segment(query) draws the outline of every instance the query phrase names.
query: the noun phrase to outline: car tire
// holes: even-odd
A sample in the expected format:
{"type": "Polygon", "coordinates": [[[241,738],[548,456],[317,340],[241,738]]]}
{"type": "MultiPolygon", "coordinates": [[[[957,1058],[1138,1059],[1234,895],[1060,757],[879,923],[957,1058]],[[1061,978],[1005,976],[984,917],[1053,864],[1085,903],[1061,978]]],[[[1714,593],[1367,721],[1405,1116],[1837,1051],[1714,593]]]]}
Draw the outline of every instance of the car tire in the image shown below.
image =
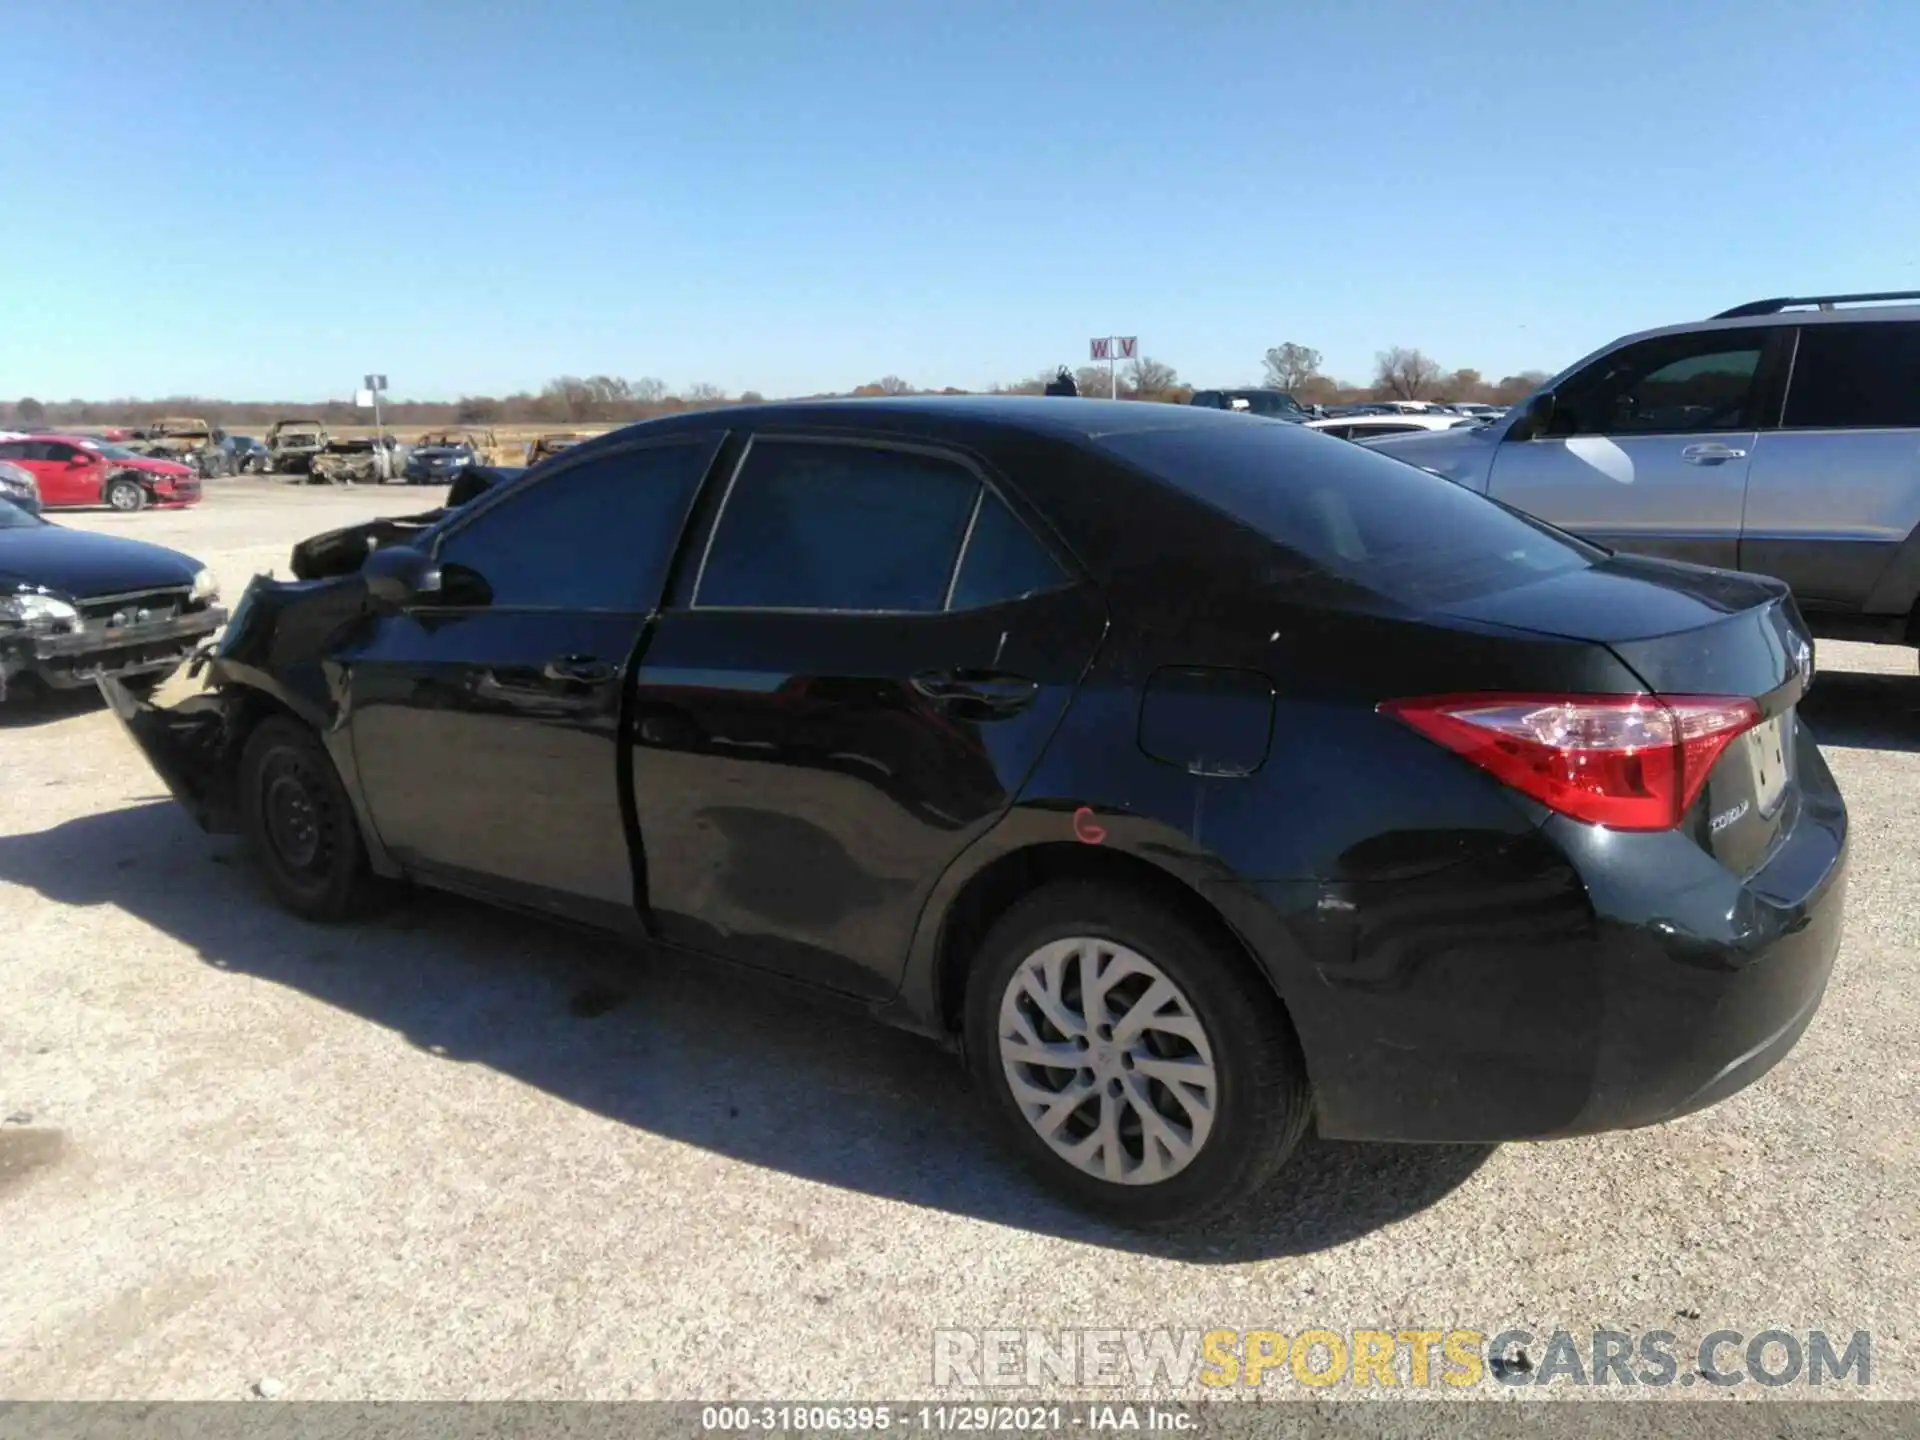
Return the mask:
{"type": "Polygon", "coordinates": [[[1115,885],[1077,881],[1048,885],[1013,905],[988,932],[970,971],[964,1020],[968,1063],[1012,1147],[1039,1179],[1080,1207],[1133,1229],[1162,1230],[1195,1226],[1242,1204],[1269,1181],[1298,1143],[1312,1114],[1304,1061],[1282,1006],[1245,956],[1209,937],[1168,909],[1115,885]],[[1076,1008],[1086,1002],[1077,969],[1098,949],[1104,1015],[1096,1020],[1076,1008]],[[1164,985],[1162,1001],[1127,1043],[1125,1007],[1164,985]],[[1033,1052],[1027,1037],[1080,1057],[1078,1066],[1037,1066],[1018,1058],[1033,1052]],[[1054,1026],[1034,1004],[1034,984],[1045,990],[1049,973],[1062,979],[1048,1007],[1056,1017],[1081,1024],[1054,1026]],[[1065,1110],[1045,1098],[1071,1090],[1086,1098],[1065,1110]],[[1174,1143],[1147,1142],[1149,1106],[1156,1133],[1174,1143]],[[1041,1134],[1051,1119],[1053,1140],[1041,1134]]]}
{"type": "Polygon", "coordinates": [[[110,509],[124,513],[134,513],[145,507],[147,497],[145,489],[136,481],[123,476],[109,481],[105,488],[103,499],[110,509]]]}
{"type": "Polygon", "coordinates": [[[278,902],[292,913],[314,922],[331,923],[354,918],[373,909],[385,889],[372,873],[353,807],[330,757],[312,729],[294,719],[276,716],[265,720],[248,736],[237,772],[242,829],[278,902]]]}

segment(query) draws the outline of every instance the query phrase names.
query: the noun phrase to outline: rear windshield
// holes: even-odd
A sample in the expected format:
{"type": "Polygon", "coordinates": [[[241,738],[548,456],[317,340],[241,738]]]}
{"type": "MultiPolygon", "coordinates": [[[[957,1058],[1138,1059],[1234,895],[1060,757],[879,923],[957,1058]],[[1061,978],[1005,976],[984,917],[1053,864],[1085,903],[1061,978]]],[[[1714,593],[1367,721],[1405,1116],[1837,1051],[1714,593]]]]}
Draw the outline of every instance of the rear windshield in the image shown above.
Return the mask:
{"type": "Polygon", "coordinates": [[[1370,450],[1287,423],[1249,419],[1239,426],[1202,425],[1106,434],[1096,440],[1105,450],[1277,542],[1296,562],[1295,578],[1331,576],[1408,606],[1431,606],[1526,584],[1555,573],[1587,567],[1606,553],[1513,512],[1436,475],[1370,450]]]}

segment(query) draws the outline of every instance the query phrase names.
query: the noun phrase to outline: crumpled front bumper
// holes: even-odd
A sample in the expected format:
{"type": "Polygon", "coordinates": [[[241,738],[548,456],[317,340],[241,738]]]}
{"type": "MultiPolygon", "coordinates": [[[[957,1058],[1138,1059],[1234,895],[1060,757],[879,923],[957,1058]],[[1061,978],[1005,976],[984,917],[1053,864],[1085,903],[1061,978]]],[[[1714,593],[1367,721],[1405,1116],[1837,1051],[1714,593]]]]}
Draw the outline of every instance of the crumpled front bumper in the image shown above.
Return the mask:
{"type": "Polygon", "coordinates": [[[0,635],[0,699],[4,699],[10,681],[27,674],[56,689],[73,689],[108,678],[153,674],[174,669],[225,622],[226,610],[214,606],[163,620],[112,628],[91,628],[63,633],[39,633],[22,630],[0,635]]]}
{"type": "Polygon", "coordinates": [[[177,703],[163,706],[150,695],[133,690],[114,675],[98,680],[100,692],[170,792],[204,830],[214,833],[237,833],[238,815],[230,756],[237,706],[233,691],[197,684],[207,656],[197,656],[189,672],[196,680],[196,689],[177,703]]]}

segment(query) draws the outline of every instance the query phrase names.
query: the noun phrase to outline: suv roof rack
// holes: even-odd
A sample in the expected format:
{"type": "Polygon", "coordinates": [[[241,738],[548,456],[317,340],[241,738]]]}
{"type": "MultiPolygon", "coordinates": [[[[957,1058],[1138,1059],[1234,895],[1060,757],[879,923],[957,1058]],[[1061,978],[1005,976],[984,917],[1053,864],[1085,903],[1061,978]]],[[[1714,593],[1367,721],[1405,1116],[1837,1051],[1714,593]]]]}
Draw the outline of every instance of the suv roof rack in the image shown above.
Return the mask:
{"type": "Polygon", "coordinates": [[[1812,305],[1824,310],[1832,309],[1836,304],[1900,301],[1920,301],[1920,291],[1881,292],[1798,297],[1780,297],[1749,302],[1720,312],[1710,318],[1717,319],[1737,318],[1774,314],[1791,307],[1812,305]]]}

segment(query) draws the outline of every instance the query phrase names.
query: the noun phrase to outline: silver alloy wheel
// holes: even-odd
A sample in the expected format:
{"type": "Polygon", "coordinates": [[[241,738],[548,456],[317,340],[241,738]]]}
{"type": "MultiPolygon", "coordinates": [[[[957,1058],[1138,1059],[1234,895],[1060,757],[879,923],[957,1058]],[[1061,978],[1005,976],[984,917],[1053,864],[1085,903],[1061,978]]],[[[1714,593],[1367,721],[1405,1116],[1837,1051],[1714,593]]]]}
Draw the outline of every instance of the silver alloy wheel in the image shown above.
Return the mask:
{"type": "Polygon", "coordinates": [[[108,498],[109,505],[116,510],[128,512],[138,509],[141,496],[137,484],[130,482],[123,482],[110,487],[108,498]]]}
{"type": "Polygon", "coordinates": [[[1062,1159],[1090,1176],[1113,1183],[1143,1185],[1163,1182],[1187,1167],[1205,1145],[1215,1120],[1220,1084],[1208,1037],[1186,995],[1150,960],[1124,945],[1092,937],[1071,937],[1038,948],[1021,963],[1002,996],[997,1036],[1001,1063],[1015,1102],[1038,1135],[1062,1159]]]}

